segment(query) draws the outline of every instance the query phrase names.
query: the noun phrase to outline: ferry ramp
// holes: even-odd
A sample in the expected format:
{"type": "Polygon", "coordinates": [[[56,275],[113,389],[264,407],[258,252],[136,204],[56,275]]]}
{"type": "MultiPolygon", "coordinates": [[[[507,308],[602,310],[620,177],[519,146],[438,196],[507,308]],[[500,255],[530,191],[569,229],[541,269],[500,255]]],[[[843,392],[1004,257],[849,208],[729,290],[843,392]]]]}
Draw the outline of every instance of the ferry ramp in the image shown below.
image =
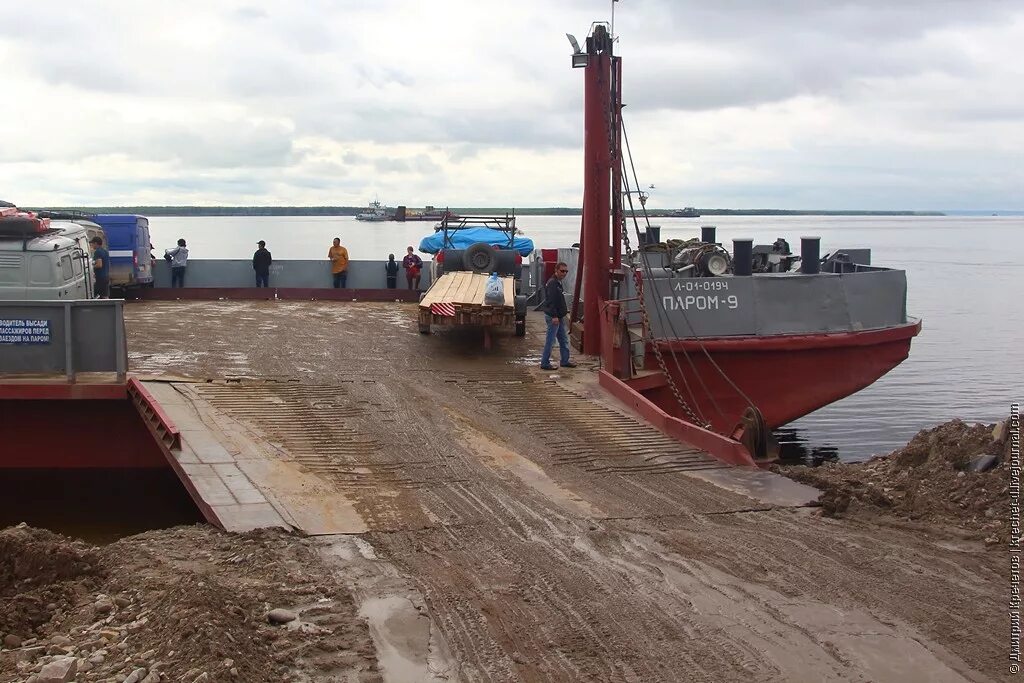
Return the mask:
{"type": "MultiPolygon", "coordinates": [[[[553,496],[556,503],[578,508],[576,497],[555,480],[593,479],[592,486],[611,491],[634,488],[639,494],[665,474],[702,475],[725,467],[710,456],[675,441],[630,416],[590,400],[552,380],[537,380],[524,371],[478,375],[463,373],[444,380],[448,391],[477,405],[471,417],[454,406],[445,406],[444,415],[452,424],[441,427],[435,420],[410,419],[407,391],[390,386],[384,377],[365,376],[342,380],[336,385],[316,385],[278,379],[238,379],[197,382],[147,380],[140,383],[153,405],[157,405],[179,438],[167,451],[211,521],[231,531],[267,526],[293,527],[307,534],[361,533],[371,530],[395,530],[478,521],[482,510],[470,502],[479,475],[467,461],[452,452],[469,441],[490,449],[496,440],[493,429],[514,415],[518,427],[543,440],[549,457],[543,466],[496,451],[489,456],[492,466],[502,467],[553,496]]],[[[663,496],[646,502],[642,497],[630,507],[649,511],[668,501],[663,496]]],[[[585,506],[590,516],[605,516],[591,506],[585,506]]],[[[773,476],[750,472],[747,476],[768,480],[773,476]]]]}

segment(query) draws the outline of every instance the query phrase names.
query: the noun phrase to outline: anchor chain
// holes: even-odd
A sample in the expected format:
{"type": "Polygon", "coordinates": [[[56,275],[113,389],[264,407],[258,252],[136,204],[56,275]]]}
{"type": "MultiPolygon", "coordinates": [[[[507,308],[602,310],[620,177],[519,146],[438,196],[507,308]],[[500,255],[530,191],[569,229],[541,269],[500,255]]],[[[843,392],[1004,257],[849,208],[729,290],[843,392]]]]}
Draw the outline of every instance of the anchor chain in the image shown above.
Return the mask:
{"type": "Polygon", "coordinates": [[[643,291],[643,280],[640,272],[634,265],[634,254],[629,241],[629,235],[624,217],[621,228],[623,243],[628,260],[631,265],[645,332],[645,341],[649,341],[661,371],[673,395],[683,410],[693,423],[706,429],[710,429],[710,423],[698,416],[690,405],[685,400],[674,378],[669,372],[661,349],[654,339],[653,333],[643,291]]]}

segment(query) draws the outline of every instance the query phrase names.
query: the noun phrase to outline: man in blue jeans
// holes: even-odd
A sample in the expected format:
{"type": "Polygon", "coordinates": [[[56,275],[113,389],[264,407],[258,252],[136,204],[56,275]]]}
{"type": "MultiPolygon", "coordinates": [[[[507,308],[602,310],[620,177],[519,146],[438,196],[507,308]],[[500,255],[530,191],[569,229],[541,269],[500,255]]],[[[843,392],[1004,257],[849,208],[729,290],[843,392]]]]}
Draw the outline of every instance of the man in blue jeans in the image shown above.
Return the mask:
{"type": "Polygon", "coordinates": [[[568,314],[562,282],[568,272],[568,267],[566,263],[560,262],[555,267],[554,276],[545,284],[545,302],[544,306],[545,318],[547,324],[545,344],[540,366],[544,370],[555,370],[549,360],[555,338],[557,337],[560,349],[560,367],[572,368],[577,365],[570,361],[570,355],[567,332],[568,322],[568,314]]]}

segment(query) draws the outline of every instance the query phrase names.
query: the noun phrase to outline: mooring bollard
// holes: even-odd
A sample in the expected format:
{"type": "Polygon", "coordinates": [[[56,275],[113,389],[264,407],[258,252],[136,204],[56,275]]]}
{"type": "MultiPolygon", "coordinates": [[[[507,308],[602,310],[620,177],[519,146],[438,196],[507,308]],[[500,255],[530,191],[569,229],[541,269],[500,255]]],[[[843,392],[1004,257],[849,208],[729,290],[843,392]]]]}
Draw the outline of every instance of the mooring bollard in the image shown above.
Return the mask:
{"type": "Polygon", "coordinates": [[[820,237],[801,237],[801,262],[800,271],[804,274],[818,274],[820,271],[820,237]]]}
{"type": "Polygon", "coordinates": [[[752,272],[752,253],[753,239],[733,239],[733,261],[734,275],[741,276],[750,276],[752,272]]]}

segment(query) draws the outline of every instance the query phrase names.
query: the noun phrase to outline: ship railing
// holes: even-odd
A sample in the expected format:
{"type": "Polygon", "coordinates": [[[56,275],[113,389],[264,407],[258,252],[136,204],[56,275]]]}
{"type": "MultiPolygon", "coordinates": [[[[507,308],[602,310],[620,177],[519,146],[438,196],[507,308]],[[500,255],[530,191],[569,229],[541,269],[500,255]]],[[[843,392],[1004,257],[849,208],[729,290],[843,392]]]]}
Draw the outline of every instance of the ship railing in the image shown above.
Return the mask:
{"type": "Polygon", "coordinates": [[[119,383],[125,383],[127,374],[127,351],[122,300],[58,300],[54,301],[0,301],[0,375],[7,379],[62,379],[68,383],[75,383],[85,378],[114,379],[119,383]]]}

